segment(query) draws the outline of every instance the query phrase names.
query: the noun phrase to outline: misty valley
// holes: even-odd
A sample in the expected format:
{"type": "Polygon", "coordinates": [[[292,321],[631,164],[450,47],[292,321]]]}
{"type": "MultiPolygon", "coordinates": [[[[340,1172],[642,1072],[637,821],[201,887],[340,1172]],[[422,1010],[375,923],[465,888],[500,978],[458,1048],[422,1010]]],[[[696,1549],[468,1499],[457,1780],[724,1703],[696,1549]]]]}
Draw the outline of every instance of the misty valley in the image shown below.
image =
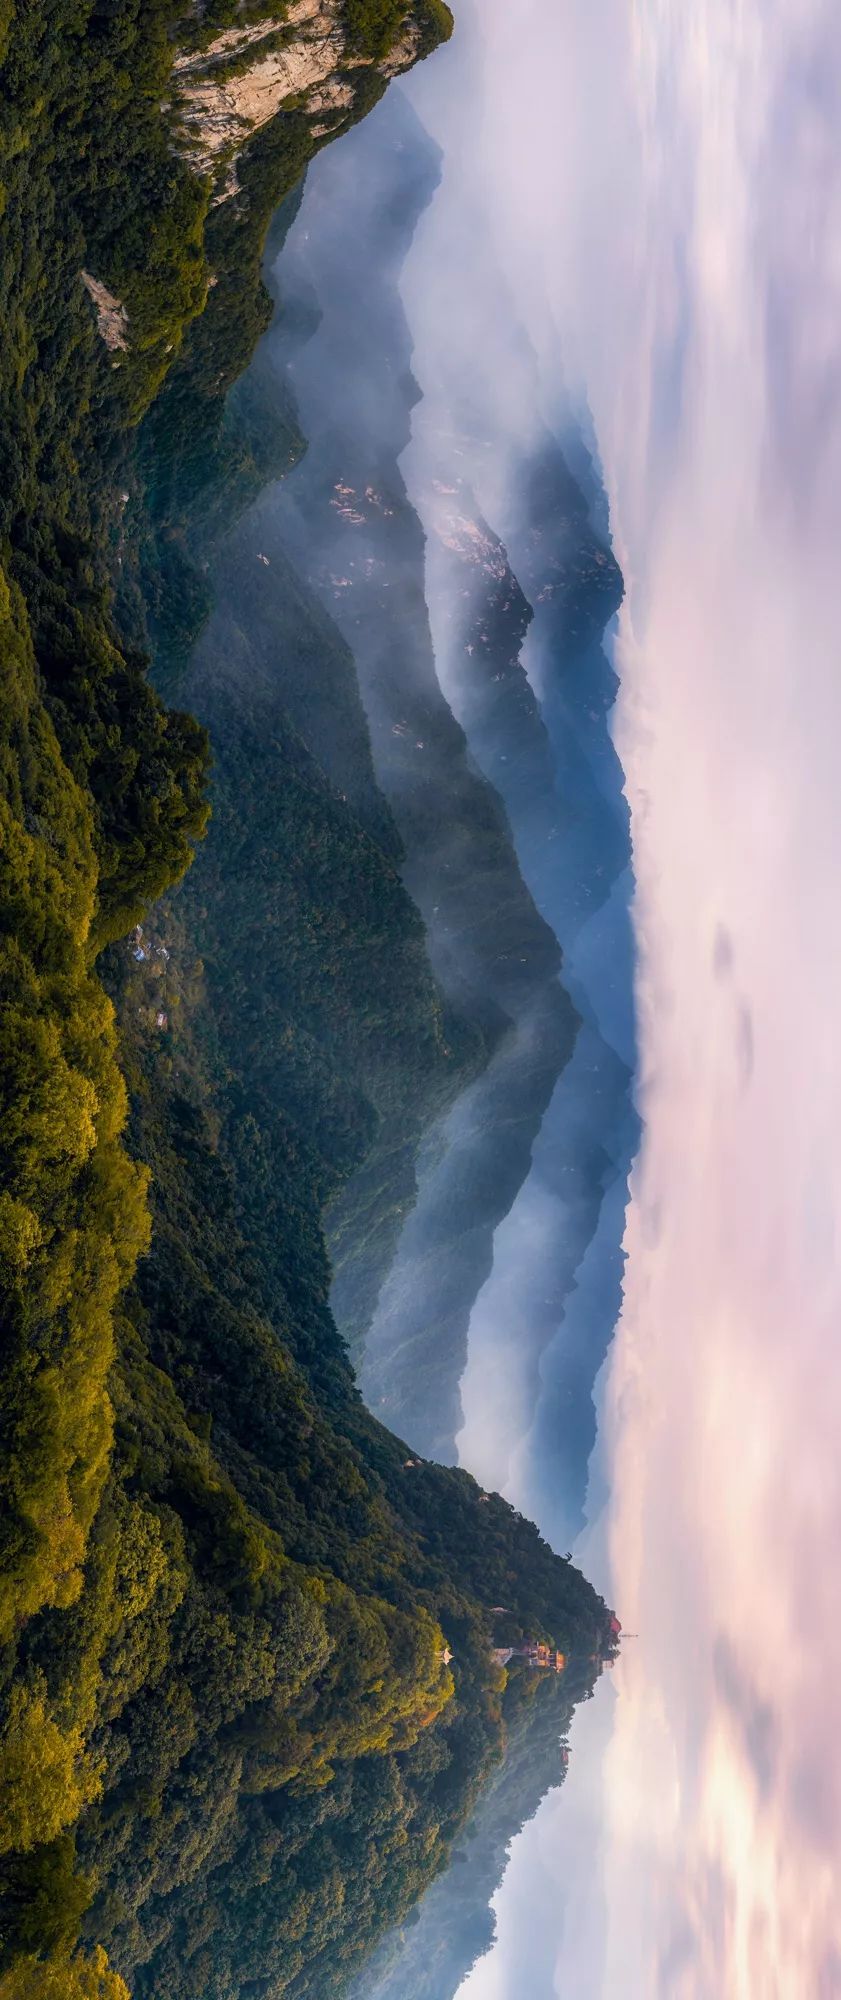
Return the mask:
{"type": "Polygon", "coordinates": [[[585,1518],[599,1376],[621,1305],[628,1182],[637,1144],[630,823],[611,731],[613,626],[623,593],[586,406],[565,391],[546,415],[514,296],[500,284],[488,354],[416,374],[413,287],[432,288],[422,225],[440,189],[441,155],[396,76],[449,37],[445,6],[298,0],[277,18],[266,6],[69,7],[4,25],[6,204],[0,220],[9,345],[2,367],[4,712],[0,791],[3,983],[0,1244],[3,1439],[0,2000],[450,2000],[494,1936],[491,1906],[513,1839],[575,1759],[575,1715],[619,1653],[620,1622],[569,1554],[585,1518]],[[500,393],[499,351],[525,358],[517,408],[500,393]]]}

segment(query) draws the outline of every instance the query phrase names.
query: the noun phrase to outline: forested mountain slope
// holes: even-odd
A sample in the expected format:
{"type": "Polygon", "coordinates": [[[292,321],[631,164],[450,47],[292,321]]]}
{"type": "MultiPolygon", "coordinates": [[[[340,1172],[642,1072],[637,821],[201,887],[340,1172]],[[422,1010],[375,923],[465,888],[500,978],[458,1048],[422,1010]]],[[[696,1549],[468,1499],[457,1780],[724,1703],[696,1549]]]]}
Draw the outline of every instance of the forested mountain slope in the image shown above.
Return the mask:
{"type": "MultiPolygon", "coordinates": [[[[375,769],[405,843],[404,877],[424,915],[433,966],[450,1001],[473,1012],[493,999],[507,1018],[485,1069],[426,1132],[415,1170],[419,1185],[383,1278],[377,1150],[331,1205],[332,1301],[371,1406],[423,1452],[455,1463],[471,1318],[516,1233],[523,1259],[495,1306],[500,1352],[488,1373],[514,1385],[506,1404],[525,1435],[541,1390],[540,1352],[557,1336],[570,1362],[546,1424],[547,1475],[564,1504],[552,1514],[558,1547],[577,1532],[593,1431],[592,1387],[615,1316],[603,1295],[580,1339],[562,1319],[580,1261],[597,1230],[605,1190],[634,1146],[627,1066],[599,1035],[585,987],[573,992],[583,1029],[570,1002],[576,940],[607,899],[629,856],[627,814],[607,720],[617,682],[599,641],[623,594],[606,518],[590,519],[599,480],[580,449],[578,479],[525,396],[515,423],[495,370],[492,324],[470,324],[471,387],[458,373],[464,315],[449,322],[437,359],[419,349],[420,393],[402,288],[415,256],[424,266],[423,292],[437,298],[438,275],[427,247],[440,202],[441,154],[400,88],[313,166],[301,206],[270,268],[285,303],[261,347],[275,409],[292,383],[309,449],[253,511],[254,534],[224,592],[252,627],[264,586],[255,550],[302,565],[353,651],[369,721],[375,769]],[[537,1256],[527,1203],[539,1179],[544,1248],[537,1256]],[[357,1226],[367,1198],[372,1226],[357,1226]]],[[[500,275],[499,324],[518,312],[500,275]]],[[[497,1430],[482,1465],[504,1464],[497,1430]]],[[[621,955],[612,939],[603,949],[618,978],[621,955]]],[[[521,327],[510,342],[529,349],[521,327]]]]}
{"type": "MultiPolygon", "coordinates": [[[[177,6],[57,1],[3,16],[1,262],[5,334],[0,371],[3,734],[0,749],[0,1308],[3,1328],[0,1804],[2,2000],[116,2000],[126,1992],[207,1999],[339,1993],[346,1969],[438,1869],[523,1692],[493,1665],[492,1637],[546,1636],[592,1677],[612,1639],[605,1605],[523,1520],[460,1473],[404,1464],[405,1450],[364,1412],[328,1312],[321,1207],[372,1134],[364,1074],[337,1088],[340,1065],[368,1042],[407,1041],[432,1072],[482,1057],[468,1026],[449,1034],[397,864],[399,844],[360,764],[369,817],[357,820],[285,721],[263,825],[242,826],[234,783],[219,795],[219,839],[248,862],[283,940],[288,1046],[267,1049],[236,988],[243,938],[213,925],[205,970],[201,910],[164,903],[206,829],[207,740],[200,726],[152,692],[144,650],[147,629],[174,672],[208,612],[213,581],[192,548],[284,462],[290,438],[226,413],[226,393],[245,365],[270,308],[258,273],[267,225],[318,143],[367,108],[387,79],[448,30],[441,0],[294,0],[287,10],[217,4],[183,17],[177,6]],[[266,1116],[266,1066],[287,1110],[266,1116]]],[[[258,691],[241,728],[244,760],[261,737],[258,691]]],[[[223,891],[209,870],[206,907],[223,891]]]]}
{"type": "MultiPolygon", "coordinates": [[[[254,532],[237,583],[225,579],[228,604],[263,593],[247,580],[256,547],[304,566],[323,607],[351,647],[370,729],[374,767],[404,844],[403,877],[423,915],[433,969],[450,1004],[483,1028],[491,1056],[469,1104],[462,1094],[465,1137],[454,1172],[446,1174],[434,1224],[423,1230],[427,1251],[400,1299],[411,1302],[400,1323],[386,1310],[374,1358],[366,1343],[376,1313],[381,1321],[397,1234],[388,1237],[383,1181],[396,1185],[394,1149],[374,1148],[365,1167],[330,1205],[329,1238],[334,1267],[332,1303],[374,1406],[434,1456],[453,1460],[470,1308],[491,1262],[493,1229],[507,1211],[525,1175],[542,1117],[574,1044],[577,1018],[563,983],[559,939],[538,911],[524,879],[498,783],[489,783],[440,683],[425,594],[426,543],[400,464],[419,394],[411,373],[411,339],[397,284],[415,229],[438,184],[441,157],[401,93],[394,92],[371,120],[321,160],[272,268],[285,306],[263,342],[276,405],[291,381],[309,447],[280,485],[266,490],[253,514],[254,532]]],[[[516,649],[532,614],[512,577],[506,605],[516,649]]],[[[552,790],[539,744],[529,773],[535,798],[552,790]]],[[[414,1214],[414,1178],[403,1190],[403,1217],[414,1214]]]]}

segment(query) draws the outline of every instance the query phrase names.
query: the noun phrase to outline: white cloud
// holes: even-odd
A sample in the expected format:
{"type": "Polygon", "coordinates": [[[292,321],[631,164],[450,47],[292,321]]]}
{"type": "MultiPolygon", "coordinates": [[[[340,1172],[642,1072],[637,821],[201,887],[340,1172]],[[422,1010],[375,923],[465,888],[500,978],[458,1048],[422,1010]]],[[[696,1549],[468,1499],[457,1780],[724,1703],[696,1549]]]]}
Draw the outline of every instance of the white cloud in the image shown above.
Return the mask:
{"type": "MultiPolygon", "coordinates": [[[[841,470],[841,177],[838,136],[841,29],[830,1],[632,0],[484,0],[462,42],[475,89],[447,91],[443,56],[417,88],[423,113],[462,157],[440,199],[448,240],[449,322],[430,300],[451,343],[469,323],[459,317],[458,204],[524,304],[548,405],[560,361],[587,381],[627,583],[619,735],[634,815],[645,1137],[629,1220],[626,1299],[603,1404],[614,1496],[608,1527],[613,1596],[639,1638],[625,1647],[603,1797],[593,1920],[559,1932],[554,1992],[611,2000],[810,2000],[841,1994],[841,1929],[835,1865],[841,1846],[841,1636],[834,1576],[841,1539],[841,1033],[841,688],[836,591],[841,470]],[[605,1957],[593,1987],[594,1939],[603,1932],[605,1957]]],[[[543,1842],[524,1881],[515,1856],[498,1903],[500,1945],[463,1989],[466,2000],[511,2000],[530,1971],[534,1881],[564,1883],[559,1853],[541,1814],[529,1839],[543,1842]]]]}

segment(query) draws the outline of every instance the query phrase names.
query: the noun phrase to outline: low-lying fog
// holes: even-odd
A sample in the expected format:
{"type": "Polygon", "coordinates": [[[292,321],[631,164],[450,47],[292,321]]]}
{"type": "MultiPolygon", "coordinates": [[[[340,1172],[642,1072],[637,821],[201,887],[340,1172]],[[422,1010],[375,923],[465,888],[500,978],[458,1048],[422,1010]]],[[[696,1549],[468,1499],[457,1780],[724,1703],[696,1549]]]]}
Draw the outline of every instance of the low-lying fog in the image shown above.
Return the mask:
{"type": "Polygon", "coordinates": [[[550,429],[517,301],[489,270],[465,271],[465,314],[475,306],[477,349],[468,385],[457,344],[414,328],[415,292],[429,300],[420,216],[435,213],[439,159],[405,99],[393,91],[378,112],[316,164],[277,271],[288,311],[276,338],[297,398],[310,451],[276,496],[276,523],[298,562],[304,563],[356,653],[378,771],[408,843],[406,878],[428,921],[434,961],[455,994],[471,940],[470,917],[488,888],[484,850],[465,849],[472,807],[450,762],[454,747],[439,725],[405,718],[434,713],[442,695],[467,739],[468,766],[494,786],[528,892],[566,955],[561,979],[582,1021],[574,1048],[553,1029],[552,963],[519,959],[525,916],[512,917],[511,886],[502,881],[488,918],[497,949],[469,975],[513,1020],[489,1068],[431,1134],[420,1161],[420,1188],[359,1361],[367,1400],[419,1449],[461,1459],[483,1478],[527,1503],[563,1548],[580,1526],[595,1422],[591,1391],[619,1310],[625,1184],[637,1134],[630,1098],[634,1050],[628,817],[609,726],[616,679],[601,640],[622,590],[609,550],[602,487],[561,384],[550,429]],[[454,874],[465,882],[466,915],[445,900],[454,874]],[[425,832],[420,842],[414,801],[422,767],[425,832]]]}
{"type": "MultiPolygon", "coordinates": [[[[445,151],[442,193],[423,224],[406,294],[422,389],[436,340],[479,369],[487,292],[477,305],[476,266],[503,272],[529,336],[547,412],[566,388],[586,387],[627,590],[615,655],[621,679],[617,734],[632,812],[643,1142],[632,1185],[622,1317],[603,1381],[598,1465],[609,1495],[601,1533],[580,1546],[633,1636],[623,1648],[597,1811],[589,1782],[548,1802],[517,1846],[497,1905],[498,1943],[465,1984],[461,2000],[507,2000],[525,1987],[587,2000],[827,2000],[841,1991],[839,1906],[839,1634],[833,1578],[841,1522],[839,1316],[839,900],[837,565],[841,430],[838,375],[841,31],[828,0],[739,9],[722,0],[681,8],[603,0],[557,7],[552,0],[466,0],[454,44],[412,84],[413,100],[445,151]]],[[[496,369],[500,403],[517,402],[523,362],[496,369]]]]}

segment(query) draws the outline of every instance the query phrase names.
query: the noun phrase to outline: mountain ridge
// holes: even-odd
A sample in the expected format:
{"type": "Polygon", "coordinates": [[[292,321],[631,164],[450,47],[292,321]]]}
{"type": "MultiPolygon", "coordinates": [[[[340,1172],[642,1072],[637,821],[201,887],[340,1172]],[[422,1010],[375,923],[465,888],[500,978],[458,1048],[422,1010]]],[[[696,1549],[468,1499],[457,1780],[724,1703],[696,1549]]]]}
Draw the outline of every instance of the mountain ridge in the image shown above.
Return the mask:
{"type": "MultiPolygon", "coordinates": [[[[225,201],[180,155],[169,100],[178,13],[62,3],[7,23],[0,132],[8,187],[0,234],[9,338],[0,367],[5,731],[0,758],[3,1138],[0,1160],[4,1485],[0,1762],[2,1781],[2,2000],[122,2000],[126,1990],[228,2000],[241,1992],[319,1998],[439,1868],[521,1696],[491,1659],[492,1597],[507,1596],[515,1631],[561,1645],[595,1677],[612,1642],[607,1607],[522,1519],[462,1474],[404,1464],[405,1448],[366,1415],[329,1317],[320,1211],[342,1149],[348,1162],[366,1137],[364,1106],[335,1086],[309,1025],[314,990],[335,1020],[361,974],[338,913],[330,957],[307,918],[303,872],[290,906],[292,1049],[284,1056],[290,1115],[267,1128],[248,1096],[248,1043],[239,1073],[222,1047],[206,969],[175,908],[165,901],[207,828],[207,738],[189,714],[164,706],[147,677],[149,627],[175,671],[208,616],[211,588],[197,556],[208,523],[232,515],[299,443],[286,424],[232,423],[225,405],[271,309],[259,272],[269,220],[324,135],[295,103],[248,140],[225,201]],[[366,1838],[373,1811],[390,1835],[374,1855],[366,1838]]],[[[365,834],[290,728],[277,727],[287,859],[304,829],[324,876],[343,869],[349,908],[379,923],[383,966],[395,941],[411,965],[431,1047],[443,1039],[420,929],[386,846],[365,834]],[[385,924],[358,855],[390,896],[385,924]]],[[[407,9],[348,3],[352,33],[394,39],[407,9]]],[[[361,115],[385,85],[379,41],[347,115],[361,115]]],[[[425,38],[447,31],[447,11],[428,0],[412,11],[425,38]]],[[[209,8],[197,36],[225,33],[233,10],[209,8]]],[[[399,1007],[375,1026],[400,1035],[399,1007]]]]}

